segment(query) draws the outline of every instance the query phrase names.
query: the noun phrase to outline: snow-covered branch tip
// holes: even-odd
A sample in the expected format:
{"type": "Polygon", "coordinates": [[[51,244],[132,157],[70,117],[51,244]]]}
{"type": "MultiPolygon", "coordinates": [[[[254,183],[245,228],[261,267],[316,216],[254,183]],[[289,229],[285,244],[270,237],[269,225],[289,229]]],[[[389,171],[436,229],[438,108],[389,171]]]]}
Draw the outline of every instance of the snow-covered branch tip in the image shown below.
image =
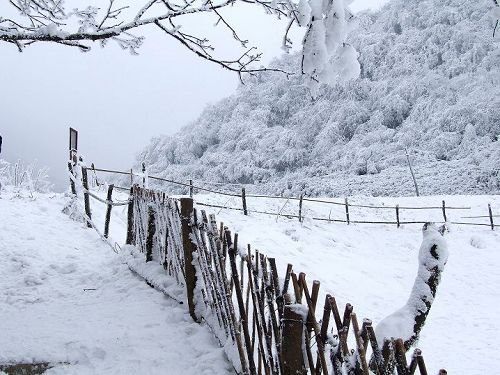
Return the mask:
{"type": "Polygon", "coordinates": [[[256,48],[248,46],[248,39],[240,35],[237,22],[224,12],[225,8],[244,3],[264,8],[267,14],[289,20],[282,39],[283,49],[287,52],[292,49],[292,41],[288,34],[293,25],[307,28],[302,50],[304,56],[302,70],[308,77],[314,92],[320,83],[329,82],[341,76],[351,77],[359,73],[356,51],[346,43],[348,24],[352,14],[343,0],[284,0],[280,1],[252,0],[144,0],[135,3],[130,0],[109,0],[102,8],[86,4],[79,8],[68,9],[62,0],[9,0],[8,15],[0,16],[0,41],[13,44],[20,52],[32,44],[44,42],[79,48],[83,52],[90,51],[92,42],[98,42],[104,47],[110,40],[115,42],[122,48],[136,54],[145,39],[136,33],[145,26],[155,25],[168,36],[173,38],[199,57],[237,73],[241,78],[243,74],[270,71],[293,74],[277,68],[255,67],[262,55],[256,48]],[[215,26],[222,26],[236,43],[236,49],[243,49],[243,53],[236,51],[233,58],[224,58],[216,54],[216,43],[209,40],[206,35],[200,35],[180,27],[182,20],[197,14],[215,18],[215,26]]]}

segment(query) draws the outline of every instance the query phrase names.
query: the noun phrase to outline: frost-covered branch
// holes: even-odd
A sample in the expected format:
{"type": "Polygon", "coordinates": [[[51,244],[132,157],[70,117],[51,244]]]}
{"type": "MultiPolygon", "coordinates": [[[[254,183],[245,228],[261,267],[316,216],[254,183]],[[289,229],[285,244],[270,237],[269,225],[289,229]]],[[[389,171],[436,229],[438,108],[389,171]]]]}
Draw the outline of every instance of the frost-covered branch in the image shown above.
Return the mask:
{"type": "Polygon", "coordinates": [[[347,25],[352,15],[343,0],[285,0],[281,1],[251,0],[145,0],[134,2],[130,0],[109,0],[101,7],[91,5],[90,0],[79,0],[80,7],[71,8],[62,0],[8,0],[9,14],[0,16],[0,41],[13,44],[20,51],[35,43],[53,43],[78,48],[85,52],[90,50],[92,42],[99,42],[103,47],[110,39],[135,55],[145,39],[137,33],[145,26],[153,25],[200,57],[239,74],[261,71],[282,71],[278,69],[255,67],[262,55],[256,48],[248,46],[248,40],[239,34],[237,22],[227,14],[223,13],[224,9],[240,4],[248,4],[263,8],[268,15],[289,20],[283,38],[283,49],[288,52],[292,47],[292,42],[288,35],[291,27],[295,25],[308,28],[303,44],[304,63],[302,70],[314,84],[313,89],[321,82],[326,82],[344,74],[349,76],[359,71],[355,51],[346,43],[347,25]],[[221,25],[244,51],[234,53],[236,57],[228,59],[216,54],[216,43],[209,40],[205,35],[197,36],[193,32],[182,27],[181,21],[198,14],[215,20],[215,26],[221,25]]]}

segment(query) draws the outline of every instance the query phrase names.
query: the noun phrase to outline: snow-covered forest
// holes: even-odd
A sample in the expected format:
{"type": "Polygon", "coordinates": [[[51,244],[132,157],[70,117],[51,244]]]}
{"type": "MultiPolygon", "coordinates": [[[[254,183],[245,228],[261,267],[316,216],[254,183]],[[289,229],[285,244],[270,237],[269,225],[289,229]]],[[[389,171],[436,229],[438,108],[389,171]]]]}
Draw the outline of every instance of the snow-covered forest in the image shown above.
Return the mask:
{"type": "MultiPolygon", "coordinates": [[[[500,53],[500,38],[492,36],[496,20],[491,10],[495,4],[489,0],[467,1],[455,0],[410,2],[402,0],[393,0],[378,12],[359,15],[348,39],[358,52],[361,69],[360,78],[319,88],[319,96],[314,100],[304,84],[305,77],[265,73],[247,79],[234,95],[207,107],[197,120],[175,135],[154,138],[138,158],[138,162],[146,161],[151,173],[180,180],[191,179],[226,183],[259,184],[259,190],[276,193],[287,191],[291,193],[305,192],[312,195],[345,195],[359,193],[373,195],[413,194],[414,190],[405,155],[406,148],[414,165],[421,194],[498,193],[500,189],[500,74],[496,66],[500,53]]],[[[301,62],[300,55],[288,55],[273,63],[275,67],[296,71],[301,62]]]]}

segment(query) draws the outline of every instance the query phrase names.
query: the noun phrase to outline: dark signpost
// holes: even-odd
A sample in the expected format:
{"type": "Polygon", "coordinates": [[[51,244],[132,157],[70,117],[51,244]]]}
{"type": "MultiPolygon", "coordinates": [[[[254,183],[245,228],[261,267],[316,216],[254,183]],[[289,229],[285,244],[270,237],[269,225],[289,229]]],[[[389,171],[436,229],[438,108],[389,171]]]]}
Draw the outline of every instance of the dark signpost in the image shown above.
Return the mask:
{"type": "Polygon", "coordinates": [[[70,160],[72,160],[75,164],[76,160],[76,156],[78,149],[78,131],[70,127],[69,131],[69,144],[70,160]]]}

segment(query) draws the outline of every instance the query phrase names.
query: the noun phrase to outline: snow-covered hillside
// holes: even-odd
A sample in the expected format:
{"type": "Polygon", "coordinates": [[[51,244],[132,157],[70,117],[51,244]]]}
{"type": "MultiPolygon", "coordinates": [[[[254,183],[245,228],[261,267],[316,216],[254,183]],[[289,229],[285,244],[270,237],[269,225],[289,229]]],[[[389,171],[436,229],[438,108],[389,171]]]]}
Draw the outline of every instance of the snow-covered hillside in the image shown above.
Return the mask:
{"type": "MultiPolygon", "coordinates": [[[[306,191],[315,195],[340,195],[360,193],[374,195],[412,194],[413,186],[406,164],[405,148],[415,163],[416,174],[423,194],[500,192],[500,73],[498,69],[500,54],[500,39],[492,37],[495,20],[490,11],[494,4],[489,0],[468,1],[456,0],[427,0],[417,1],[393,0],[377,13],[360,15],[349,40],[360,53],[361,75],[359,79],[320,89],[320,96],[313,101],[300,76],[288,78],[279,74],[260,74],[250,79],[233,95],[207,108],[196,121],[174,136],[155,138],[139,156],[138,162],[145,161],[153,174],[183,180],[190,178],[197,180],[259,184],[255,189],[278,193],[287,188],[294,193],[306,191]]],[[[298,66],[299,56],[285,56],[274,64],[285,69],[298,66]]]]}

